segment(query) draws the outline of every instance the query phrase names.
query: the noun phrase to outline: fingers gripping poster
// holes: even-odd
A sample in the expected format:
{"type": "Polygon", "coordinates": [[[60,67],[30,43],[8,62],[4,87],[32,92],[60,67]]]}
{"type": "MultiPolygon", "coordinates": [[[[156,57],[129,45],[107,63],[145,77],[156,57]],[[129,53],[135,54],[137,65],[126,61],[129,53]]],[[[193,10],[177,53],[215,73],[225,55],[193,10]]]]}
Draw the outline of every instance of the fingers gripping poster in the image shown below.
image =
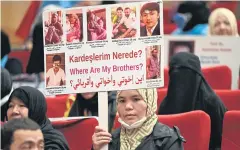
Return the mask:
{"type": "Polygon", "coordinates": [[[79,7],[57,10],[47,11],[43,12],[43,27],[44,41],[45,63],[45,79],[46,95],[92,92],[109,91],[131,89],[161,87],[163,86],[164,53],[163,40],[163,8],[162,1],[153,1],[151,2],[137,2],[109,5],[104,5],[84,7],[79,7]]]}

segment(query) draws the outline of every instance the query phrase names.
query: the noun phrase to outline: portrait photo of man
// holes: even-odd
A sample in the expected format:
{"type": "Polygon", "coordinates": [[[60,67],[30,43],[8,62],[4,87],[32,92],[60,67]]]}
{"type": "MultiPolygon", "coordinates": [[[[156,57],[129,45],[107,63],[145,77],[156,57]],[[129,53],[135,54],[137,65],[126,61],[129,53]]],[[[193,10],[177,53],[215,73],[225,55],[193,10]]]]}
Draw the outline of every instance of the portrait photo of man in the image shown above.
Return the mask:
{"type": "Polygon", "coordinates": [[[146,67],[147,79],[155,79],[160,78],[160,46],[150,46],[146,48],[146,52],[147,56],[146,61],[146,67]]]}
{"type": "Polygon", "coordinates": [[[143,5],[140,12],[141,16],[140,37],[141,36],[149,36],[160,35],[160,17],[159,12],[160,12],[159,8],[159,4],[155,2],[150,2],[152,3],[147,3],[143,5]]]}
{"type": "Polygon", "coordinates": [[[58,13],[57,12],[51,13],[49,20],[51,21],[45,21],[45,45],[52,44],[57,44],[61,43],[62,39],[63,31],[63,29],[62,25],[59,20],[60,17],[58,13]]]}
{"type": "Polygon", "coordinates": [[[170,49],[169,50],[169,61],[171,57],[176,54],[180,52],[187,52],[194,53],[194,41],[170,41],[169,44],[170,49]]]}
{"type": "Polygon", "coordinates": [[[64,59],[64,53],[60,54],[57,54],[53,55],[53,57],[50,55],[47,56],[47,68],[49,68],[46,74],[46,83],[47,87],[54,86],[64,86],[66,83],[65,71],[63,69],[65,65],[61,65],[62,61],[62,56],[64,59]],[[48,59],[51,59],[52,57],[52,62],[48,62],[51,61],[48,59]],[[53,66],[50,68],[49,64],[53,66]]]}

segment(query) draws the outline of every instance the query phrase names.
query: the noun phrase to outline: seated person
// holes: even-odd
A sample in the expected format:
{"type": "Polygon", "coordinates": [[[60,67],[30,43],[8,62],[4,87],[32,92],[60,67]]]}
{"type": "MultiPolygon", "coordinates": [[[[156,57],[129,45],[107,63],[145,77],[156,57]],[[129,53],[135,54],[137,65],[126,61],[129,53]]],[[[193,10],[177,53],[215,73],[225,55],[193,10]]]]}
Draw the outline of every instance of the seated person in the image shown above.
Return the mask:
{"type": "Polygon", "coordinates": [[[4,127],[1,127],[1,149],[6,150],[26,150],[24,149],[44,150],[44,139],[43,134],[38,124],[28,118],[17,118],[19,119],[14,119],[9,121],[2,126],[4,127]]]}
{"type": "Polygon", "coordinates": [[[46,76],[46,80],[47,86],[60,86],[65,85],[66,80],[65,78],[65,74],[64,70],[60,67],[61,63],[61,56],[57,55],[54,55],[52,59],[53,65],[53,67],[48,70],[46,76]]]}
{"type": "Polygon", "coordinates": [[[211,132],[210,143],[209,148],[212,149],[221,148],[222,130],[222,126],[224,115],[227,110],[220,98],[214,92],[205,79],[201,71],[201,67],[199,58],[191,53],[181,52],[176,54],[171,58],[170,62],[169,77],[170,81],[169,82],[167,95],[162,102],[159,109],[159,115],[171,114],[175,114],[187,112],[195,110],[201,110],[205,112],[210,116],[211,120],[211,132]]]}
{"type": "Polygon", "coordinates": [[[95,15],[95,13],[90,11],[88,15],[89,15],[88,28],[89,36],[89,40],[93,41],[96,40],[102,40],[106,39],[106,29],[104,27],[104,22],[103,18],[99,18],[99,17],[95,15]]]}
{"type": "Polygon", "coordinates": [[[69,150],[68,144],[63,134],[58,131],[54,129],[50,121],[46,116],[47,108],[46,100],[43,94],[38,90],[34,88],[26,86],[22,86],[14,90],[10,96],[10,97],[7,103],[5,103],[3,108],[7,113],[5,117],[8,120],[12,120],[18,118],[23,118],[27,117],[31,119],[37,123],[40,127],[44,137],[44,149],[47,150],[55,149],[64,150],[69,150]]]}
{"type": "MultiPolygon", "coordinates": [[[[68,117],[83,116],[98,116],[98,94],[99,93],[96,92],[82,93],[77,94],[77,96],[74,103],[73,103],[69,113],[68,117]]],[[[116,92],[108,92],[108,108],[109,116],[108,114],[109,126],[109,132],[111,132],[113,125],[116,113],[116,92]]]]}
{"type": "Polygon", "coordinates": [[[209,34],[213,36],[229,36],[238,37],[238,27],[237,20],[234,14],[231,10],[224,8],[218,8],[211,12],[209,19],[209,34]]]}
{"type": "Polygon", "coordinates": [[[146,150],[154,150],[158,149],[165,150],[182,150],[183,148],[182,142],[184,141],[183,137],[181,136],[177,127],[171,128],[163,124],[158,122],[158,117],[155,113],[157,109],[157,89],[138,89],[136,90],[129,90],[119,91],[117,94],[117,109],[119,116],[118,120],[121,124],[121,128],[115,130],[112,135],[100,127],[98,125],[95,129],[95,133],[92,137],[93,145],[93,150],[100,150],[105,144],[109,144],[109,150],[146,150]]]}
{"type": "Polygon", "coordinates": [[[207,35],[208,33],[208,18],[210,14],[210,11],[205,1],[184,1],[180,3],[175,14],[174,15],[172,19],[175,24],[177,25],[177,29],[173,31],[172,35],[207,35]]]}
{"type": "MultiPolygon", "coordinates": [[[[13,90],[13,86],[12,88],[13,84],[12,79],[10,74],[6,69],[2,68],[1,69],[1,106],[8,101],[10,95],[13,90]]],[[[1,111],[2,115],[4,112],[1,111]]]]}

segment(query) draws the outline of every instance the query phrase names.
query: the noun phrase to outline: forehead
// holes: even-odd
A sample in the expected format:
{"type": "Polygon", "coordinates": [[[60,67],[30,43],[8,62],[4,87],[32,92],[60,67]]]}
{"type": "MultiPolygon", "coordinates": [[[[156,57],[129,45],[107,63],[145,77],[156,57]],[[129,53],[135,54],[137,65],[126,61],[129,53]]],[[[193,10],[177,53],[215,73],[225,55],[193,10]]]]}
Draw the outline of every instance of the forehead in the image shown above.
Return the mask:
{"type": "Polygon", "coordinates": [[[137,96],[141,96],[137,90],[122,90],[124,91],[120,91],[119,96],[120,97],[126,97],[137,96]]]}
{"type": "Polygon", "coordinates": [[[149,10],[147,9],[143,11],[144,14],[153,13],[153,12],[157,12],[157,10],[149,10]]]}
{"type": "Polygon", "coordinates": [[[13,137],[14,141],[20,142],[33,141],[38,141],[43,140],[43,135],[40,129],[34,130],[27,130],[19,129],[21,130],[16,130],[14,133],[13,137]]]}
{"type": "Polygon", "coordinates": [[[13,96],[10,101],[10,103],[17,104],[23,104],[23,101],[20,99],[14,96],[13,96]]]}

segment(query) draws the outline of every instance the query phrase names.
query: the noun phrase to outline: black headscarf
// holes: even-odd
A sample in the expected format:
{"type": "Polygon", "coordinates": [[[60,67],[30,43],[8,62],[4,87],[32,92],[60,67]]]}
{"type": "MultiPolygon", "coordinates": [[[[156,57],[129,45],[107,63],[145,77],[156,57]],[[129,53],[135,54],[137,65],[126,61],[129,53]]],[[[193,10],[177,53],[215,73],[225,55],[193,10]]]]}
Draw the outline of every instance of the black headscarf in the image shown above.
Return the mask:
{"type": "Polygon", "coordinates": [[[77,95],[76,99],[71,108],[69,115],[69,117],[78,116],[84,116],[84,112],[85,108],[86,110],[91,112],[92,114],[92,116],[98,116],[98,93],[96,93],[93,97],[89,99],[85,99],[81,94],[77,94],[77,95]]]}
{"type": "Polygon", "coordinates": [[[26,72],[30,74],[35,73],[45,72],[44,71],[44,56],[43,39],[43,27],[42,23],[36,24],[33,31],[33,47],[31,52],[30,59],[29,59],[27,67],[26,72]]]}
{"type": "Polygon", "coordinates": [[[8,95],[8,93],[9,95],[12,89],[12,79],[10,73],[8,72],[9,71],[3,68],[1,68],[1,99],[8,95]]]}
{"type": "Polygon", "coordinates": [[[192,17],[186,25],[183,30],[183,31],[187,31],[192,29],[195,26],[199,24],[206,24],[208,23],[208,19],[210,14],[210,10],[207,5],[207,2],[201,1],[184,1],[186,2],[182,2],[178,7],[178,11],[176,12],[186,14],[184,13],[189,13],[193,16],[192,17]]]}
{"type": "MultiPolygon", "coordinates": [[[[84,116],[84,112],[85,108],[86,110],[91,112],[92,116],[98,116],[98,93],[97,93],[90,99],[85,99],[81,94],[77,94],[76,100],[75,101],[71,108],[69,115],[69,117],[80,116],[84,116]]],[[[116,114],[116,91],[110,91],[112,92],[108,92],[108,118],[109,122],[108,127],[108,131],[111,132],[114,122],[116,114]]]]}
{"type": "Polygon", "coordinates": [[[39,124],[43,133],[44,137],[45,146],[44,150],[50,150],[54,149],[69,150],[67,141],[66,140],[62,133],[53,128],[50,121],[46,116],[47,107],[46,100],[43,94],[38,90],[34,88],[26,86],[23,86],[18,88],[13,91],[6,106],[8,108],[10,102],[13,97],[16,97],[21,100],[25,104],[28,109],[28,117],[34,121],[39,124]]]}
{"type": "Polygon", "coordinates": [[[1,59],[6,55],[10,53],[11,50],[10,43],[8,36],[8,35],[1,30],[1,59]]]}
{"type": "Polygon", "coordinates": [[[211,129],[210,148],[220,148],[221,146],[222,125],[224,116],[224,114],[227,110],[220,98],[218,97],[205,80],[201,71],[201,68],[199,58],[193,54],[189,53],[181,52],[172,57],[171,62],[170,60],[169,79],[170,79],[168,89],[167,95],[162,102],[159,109],[159,114],[174,114],[187,112],[195,110],[202,110],[210,116],[211,120],[211,129]]]}

